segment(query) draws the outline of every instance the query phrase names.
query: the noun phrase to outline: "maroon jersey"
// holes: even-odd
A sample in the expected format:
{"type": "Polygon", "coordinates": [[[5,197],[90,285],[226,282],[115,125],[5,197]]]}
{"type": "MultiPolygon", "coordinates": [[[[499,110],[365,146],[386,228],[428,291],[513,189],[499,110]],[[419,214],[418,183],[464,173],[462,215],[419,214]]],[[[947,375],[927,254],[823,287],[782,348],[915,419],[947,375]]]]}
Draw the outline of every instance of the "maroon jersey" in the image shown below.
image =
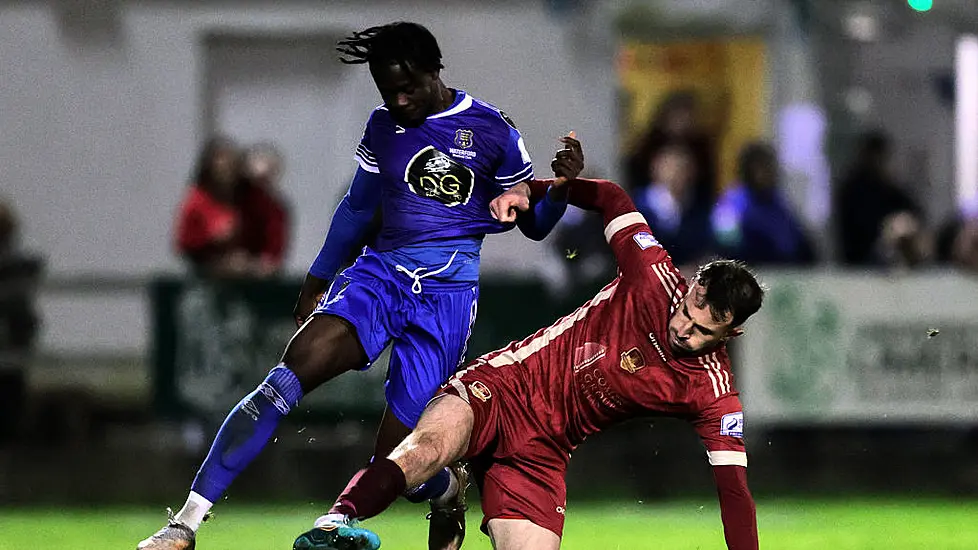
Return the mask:
{"type": "MultiPolygon", "coordinates": [[[[589,436],[618,422],[640,415],[667,415],[689,420],[703,439],[711,465],[747,465],[743,439],[743,410],[733,385],[729,359],[723,347],[698,356],[677,356],[669,349],[668,320],[687,292],[687,283],[624,192],[601,196],[603,201],[613,201],[600,207],[605,217],[605,235],[619,262],[619,276],[579,309],[525,339],[483,356],[471,366],[490,378],[518,387],[499,390],[518,396],[540,427],[568,452],[589,436]]],[[[609,182],[576,181],[571,203],[588,206],[587,184],[598,186],[609,182]]]]}

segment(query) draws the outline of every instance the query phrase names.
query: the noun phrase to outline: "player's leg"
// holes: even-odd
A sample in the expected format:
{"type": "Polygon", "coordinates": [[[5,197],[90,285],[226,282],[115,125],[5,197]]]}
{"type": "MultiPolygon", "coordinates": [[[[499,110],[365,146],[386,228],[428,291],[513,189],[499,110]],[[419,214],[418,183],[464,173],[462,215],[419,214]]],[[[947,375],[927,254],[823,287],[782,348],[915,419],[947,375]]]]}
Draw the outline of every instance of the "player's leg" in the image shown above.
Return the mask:
{"type": "MultiPolygon", "coordinates": [[[[423,342],[427,337],[443,343],[435,355],[445,367],[442,372],[429,373],[429,384],[440,378],[437,382],[442,383],[464,363],[468,345],[477,316],[479,289],[475,286],[461,291],[445,292],[432,296],[426,304],[431,311],[432,315],[420,317],[408,328],[409,334],[415,334],[416,341],[423,342]],[[432,323],[435,319],[442,322],[432,323]],[[446,320],[455,319],[453,323],[446,320]]],[[[430,504],[428,550],[458,550],[463,542],[466,530],[466,492],[469,477],[467,466],[462,462],[456,462],[438,473],[435,477],[409,492],[406,496],[413,502],[428,500],[430,504]]],[[[424,388],[426,384],[417,384],[417,388],[424,388]]]]}
{"type": "Polygon", "coordinates": [[[413,432],[387,457],[377,459],[355,476],[327,515],[318,520],[315,528],[297,537],[294,550],[374,550],[380,546],[379,538],[373,533],[358,526],[357,521],[378,515],[393,503],[406,488],[419,485],[449,464],[462,457],[467,450],[474,423],[473,411],[465,401],[457,396],[443,394],[429,404],[413,432]]]}
{"type": "Polygon", "coordinates": [[[140,543],[140,550],[183,550],[193,547],[193,536],[213,503],[217,501],[238,474],[257,457],[268,442],[282,418],[299,403],[303,396],[324,382],[346,371],[361,368],[378,355],[386,343],[387,333],[383,296],[379,292],[384,286],[368,273],[358,272],[355,267],[340,276],[314,314],[297,332],[287,346],[280,363],[257,388],[234,407],[222,425],[191,487],[191,492],[183,508],[161,531],[140,543]]]}
{"type": "MultiPolygon", "coordinates": [[[[396,416],[388,405],[385,409],[382,419],[377,431],[373,457],[379,457],[387,456],[412,432],[411,428],[407,426],[396,416]]],[[[391,359],[393,362],[393,355],[391,359]]]]}
{"type": "Polygon", "coordinates": [[[478,478],[484,515],[483,530],[490,536],[496,550],[543,549],[559,548],[565,516],[566,498],[565,475],[569,454],[525,421],[525,416],[510,409],[502,416],[498,446],[494,455],[494,461],[481,471],[478,478]]]}
{"type": "Polygon", "coordinates": [[[231,410],[219,430],[191,486],[191,492],[182,508],[161,531],[141,542],[137,548],[141,550],[184,550],[193,547],[194,534],[211,508],[233,481],[263,450],[281,421],[299,402],[305,394],[324,381],[341,373],[361,366],[367,360],[352,328],[341,318],[325,315],[313,316],[292,338],[281,361],[255,390],[246,396],[231,410]]]}
{"type": "MultiPolygon", "coordinates": [[[[454,497],[459,486],[465,486],[464,472],[456,471],[460,469],[454,465],[437,472],[432,478],[417,487],[408,489],[404,495],[411,502],[420,503],[441,497],[444,501],[454,497]]],[[[387,456],[411,433],[411,429],[404,424],[393,412],[389,405],[385,410],[377,435],[373,458],[387,456]]]]}
{"type": "MultiPolygon", "coordinates": [[[[459,491],[464,491],[468,476],[463,464],[460,462],[449,466],[436,473],[433,477],[416,487],[408,489],[404,494],[405,498],[414,503],[420,503],[435,499],[439,502],[446,504],[456,499],[459,491]]],[[[396,447],[402,441],[411,433],[411,429],[406,426],[392,411],[389,405],[385,410],[377,435],[373,457],[381,457],[389,455],[396,447]]],[[[434,548],[454,550],[458,547],[448,547],[444,544],[440,544],[434,548]]]]}
{"type": "Polygon", "coordinates": [[[489,521],[487,527],[488,533],[495,550],[559,550],[561,539],[555,533],[526,519],[506,519],[496,518],[489,521]]]}
{"type": "Polygon", "coordinates": [[[279,364],[255,391],[245,397],[231,412],[219,430],[210,450],[192,485],[192,491],[213,503],[220,497],[231,483],[260,452],[272,436],[280,421],[297,405],[304,395],[335,376],[360,367],[366,363],[366,356],[356,336],[355,330],[346,320],[330,315],[315,315],[301,327],[288,344],[279,364]]]}
{"type": "MultiPolygon", "coordinates": [[[[397,336],[392,347],[386,390],[388,406],[377,437],[374,457],[387,456],[404,438],[417,423],[426,406],[442,383],[452,375],[463,361],[466,347],[477,312],[478,289],[475,285],[462,288],[425,289],[424,294],[411,296],[412,305],[410,319],[401,334],[397,336]]],[[[456,550],[461,546],[465,530],[465,491],[468,476],[463,464],[454,464],[435,473],[433,477],[416,486],[411,485],[405,495],[412,502],[431,502],[432,511],[430,515],[429,544],[430,550],[456,550]]]]}

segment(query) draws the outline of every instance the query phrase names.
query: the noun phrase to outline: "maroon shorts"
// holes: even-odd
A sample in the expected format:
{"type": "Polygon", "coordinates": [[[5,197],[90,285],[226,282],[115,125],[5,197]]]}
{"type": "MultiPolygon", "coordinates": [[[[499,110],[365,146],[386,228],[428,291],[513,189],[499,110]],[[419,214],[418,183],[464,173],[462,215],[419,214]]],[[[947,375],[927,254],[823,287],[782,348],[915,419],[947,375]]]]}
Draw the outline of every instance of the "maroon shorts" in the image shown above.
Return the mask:
{"type": "Polygon", "coordinates": [[[566,504],[565,475],[570,454],[554,442],[538,419],[532,415],[532,396],[519,376],[507,367],[494,368],[486,364],[473,363],[472,367],[453,376],[439,392],[458,396],[468,402],[474,413],[474,425],[467,454],[480,492],[484,517],[481,528],[486,533],[488,521],[495,518],[508,519],[526,519],[561,536],[566,504]]]}

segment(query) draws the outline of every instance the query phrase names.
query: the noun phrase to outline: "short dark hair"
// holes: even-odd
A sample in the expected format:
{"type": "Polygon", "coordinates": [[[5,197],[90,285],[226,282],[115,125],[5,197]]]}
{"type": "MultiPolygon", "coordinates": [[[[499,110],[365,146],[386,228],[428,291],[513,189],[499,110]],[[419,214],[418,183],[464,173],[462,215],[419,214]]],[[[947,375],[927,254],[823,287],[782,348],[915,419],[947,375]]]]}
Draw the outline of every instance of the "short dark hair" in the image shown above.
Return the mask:
{"type": "Polygon", "coordinates": [[[718,322],[725,320],[728,315],[732,316],[730,327],[738,327],[761,308],[764,290],[753,272],[741,261],[726,259],[718,259],[699,267],[694,280],[706,289],[704,302],[709,306],[714,320],[718,322]]]}
{"type": "Polygon", "coordinates": [[[409,22],[396,22],[385,25],[373,27],[357,32],[338,42],[337,50],[343,55],[339,58],[345,64],[358,64],[367,63],[371,65],[382,63],[395,63],[409,70],[435,71],[443,68],[441,61],[441,51],[435,38],[430,31],[420,24],[409,22]]]}

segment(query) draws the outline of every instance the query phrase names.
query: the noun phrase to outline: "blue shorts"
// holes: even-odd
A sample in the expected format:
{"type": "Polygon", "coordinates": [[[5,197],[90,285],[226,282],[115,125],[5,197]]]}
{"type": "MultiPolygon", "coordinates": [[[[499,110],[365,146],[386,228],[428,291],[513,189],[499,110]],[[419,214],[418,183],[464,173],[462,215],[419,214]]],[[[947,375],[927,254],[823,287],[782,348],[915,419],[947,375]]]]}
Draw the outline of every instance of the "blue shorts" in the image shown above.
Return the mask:
{"type": "Polygon", "coordinates": [[[389,343],[393,342],[385,390],[387,402],[394,415],[409,428],[415,427],[426,405],[440,387],[463,363],[468,340],[477,315],[478,284],[474,282],[442,282],[424,278],[420,294],[412,293],[412,278],[391,268],[369,248],[353,264],[337,276],[326,295],[313,313],[339,316],[353,325],[371,364],[389,343]]]}

